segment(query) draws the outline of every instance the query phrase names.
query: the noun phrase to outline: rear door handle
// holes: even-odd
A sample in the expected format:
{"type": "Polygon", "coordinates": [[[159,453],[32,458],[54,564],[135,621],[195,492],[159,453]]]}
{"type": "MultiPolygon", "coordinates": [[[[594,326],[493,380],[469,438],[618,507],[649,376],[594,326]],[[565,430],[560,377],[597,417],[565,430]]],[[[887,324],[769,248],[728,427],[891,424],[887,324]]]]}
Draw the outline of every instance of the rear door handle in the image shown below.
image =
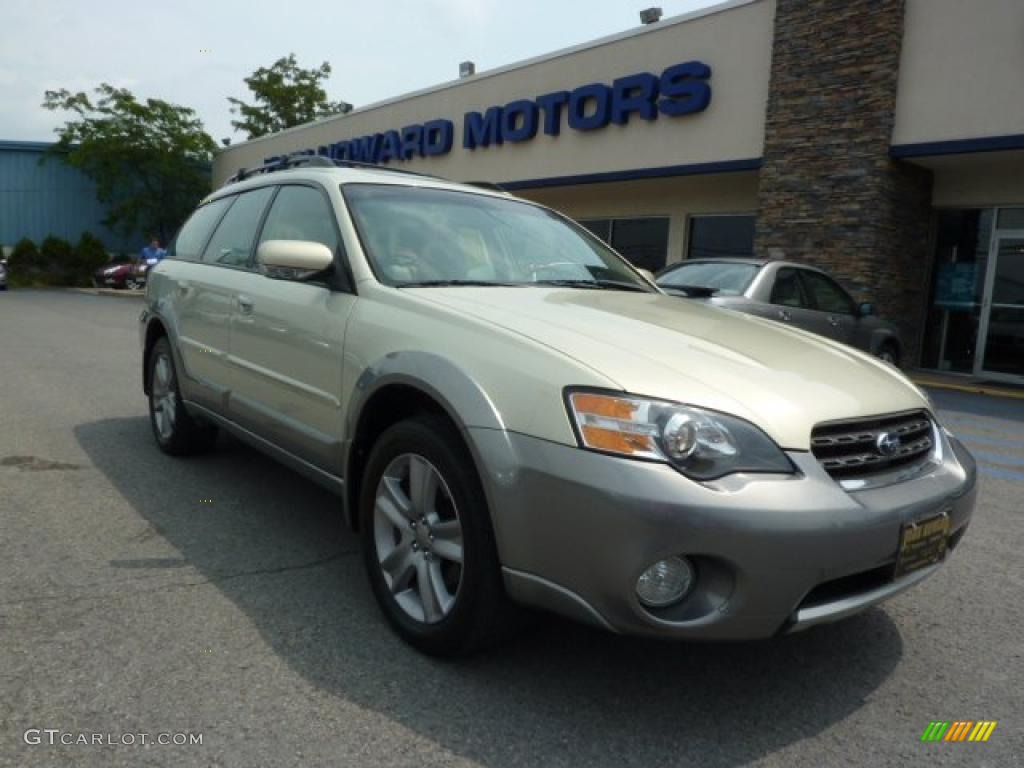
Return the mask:
{"type": "Polygon", "coordinates": [[[831,326],[835,327],[839,327],[840,321],[834,316],[830,316],[829,315],[828,320],[831,326]]]}
{"type": "Polygon", "coordinates": [[[187,294],[191,287],[190,283],[187,281],[181,281],[177,283],[177,290],[178,294],[183,295],[187,294]]]}
{"type": "Polygon", "coordinates": [[[789,312],[781,308],[778,312],[778,316],[781,320],[786,321],[791,321],[791,316],[789,312]]]}
{"type": "Polygon", "coordinates": [[[242,314],[251,314],[254,306],[252,299],[243,295],[239,295],[237,298],[238,307],[242,314]]]}

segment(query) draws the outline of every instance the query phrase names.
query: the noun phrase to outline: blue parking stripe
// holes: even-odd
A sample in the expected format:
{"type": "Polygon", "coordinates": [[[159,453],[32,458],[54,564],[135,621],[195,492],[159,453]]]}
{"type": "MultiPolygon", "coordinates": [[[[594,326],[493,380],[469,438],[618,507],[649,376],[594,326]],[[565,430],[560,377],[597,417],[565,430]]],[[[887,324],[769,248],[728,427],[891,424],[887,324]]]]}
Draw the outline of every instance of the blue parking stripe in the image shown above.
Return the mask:
{"type": "Polygon", "coordinates": [[[959,430],[953,433],[962,442],[971,445],[988,445],[1001,446],[1018,447],[1024,450],[1024,440],[995,438],[986,436],[979,435],[959,430]]]}
{"type": "Polygon", "coordinates": [[[981,464],[977,470],[982,474],[991,477],[1024,482],[1024,472],[1020,472],[1007,469],[1002,469],[985,464],[981,464]]]}
{"type": "Polygon", "coordinates": [[[1024,456],[1015,456],[985,451],[971,451],[976,459],[984,463],[1013,466],[1024,466],[1024,456]]]}

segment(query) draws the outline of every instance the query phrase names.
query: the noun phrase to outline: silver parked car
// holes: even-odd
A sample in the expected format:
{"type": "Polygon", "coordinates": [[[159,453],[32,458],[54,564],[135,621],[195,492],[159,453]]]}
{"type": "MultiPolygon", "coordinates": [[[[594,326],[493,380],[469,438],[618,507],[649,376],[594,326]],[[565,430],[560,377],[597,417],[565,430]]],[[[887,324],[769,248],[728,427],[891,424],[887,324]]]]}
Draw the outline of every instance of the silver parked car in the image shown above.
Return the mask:
{"type": "Polygon", "coordinates": [[[864,350],[894,365],[899,365],[902,345],[895,327],[878,317],[871,303],[858,303],[829,275],[820,269],[792,262],[737,258],[692,259],[671,265],[660,271],[656,278],[657,285],[667,293],[692,299],[790,324],[864,350]]]}
{"type": "Polygon", "coordinates": [[[676,638],[759,638],[845,617],[888,598],[932,575],[963,536],[975,504],[976,466],[963,445],[939,424],[929,400],[897,370],[853,348],[766,320],[664,295],[609,247],[550,209],[495,191],[384,169],[338,167],[324,158],[304,158],[249,171],[210,196],[184,224],[165,259],[151,269],[140,327],[143,381],[156,445],[172,456],[210,449],[220,427],[339,494],[339,511],[360,534],[368,580],[387,619],[403,638],[431,654],[463,654],[504,636],[515,603],[547,609],[616,632],[676,638]]]}

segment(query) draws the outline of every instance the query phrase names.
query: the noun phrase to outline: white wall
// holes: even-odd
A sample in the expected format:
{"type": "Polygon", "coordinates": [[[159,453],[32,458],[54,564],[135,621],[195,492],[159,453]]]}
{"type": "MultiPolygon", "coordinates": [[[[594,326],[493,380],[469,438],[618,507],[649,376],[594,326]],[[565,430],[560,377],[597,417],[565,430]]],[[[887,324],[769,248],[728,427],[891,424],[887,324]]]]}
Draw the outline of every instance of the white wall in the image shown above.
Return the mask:
{"type": "Polygon", "coordinates": [[[893,143],[900,144],[1017,134],[1024,133],[1024,0],[906,0],[906,16],[893,143]]]}

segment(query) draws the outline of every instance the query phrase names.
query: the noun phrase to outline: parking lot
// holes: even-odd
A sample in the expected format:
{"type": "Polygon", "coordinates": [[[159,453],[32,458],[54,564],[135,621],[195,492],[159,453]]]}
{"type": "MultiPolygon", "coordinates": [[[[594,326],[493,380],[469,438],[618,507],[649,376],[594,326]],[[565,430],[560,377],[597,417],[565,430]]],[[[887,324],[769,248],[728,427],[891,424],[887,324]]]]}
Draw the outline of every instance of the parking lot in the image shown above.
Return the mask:
{"type": "Polygon", "coordinates": [[[181,461],[165,457],[153,444],[141,388],[136,322],[142,303],[137,299],[52,291],[11,291],[0,301],[0,765],[348,766],[701,766],[943,765],[1012,766],[1024,764],[1024,561],[1024,401],[945,391],[932,392],[945,424],[965,441],[981,463],[981,497],[973,524],[946,568],[916,589],[846,622],[756,644],[674,644],[615,637],[547,617],[496,651],[454,664],[426,658],[404,646],[386,626],[365,582],[355,537],[343,527],[337,498],[228,437],[209,456],[181,461]],[[25,744],[28,729],[53,729],[76,734],[202,734],[202,745],[25,744]],[[987,743],[922,743],[919,737],[932,720],[997,720],[987,743]]]}

